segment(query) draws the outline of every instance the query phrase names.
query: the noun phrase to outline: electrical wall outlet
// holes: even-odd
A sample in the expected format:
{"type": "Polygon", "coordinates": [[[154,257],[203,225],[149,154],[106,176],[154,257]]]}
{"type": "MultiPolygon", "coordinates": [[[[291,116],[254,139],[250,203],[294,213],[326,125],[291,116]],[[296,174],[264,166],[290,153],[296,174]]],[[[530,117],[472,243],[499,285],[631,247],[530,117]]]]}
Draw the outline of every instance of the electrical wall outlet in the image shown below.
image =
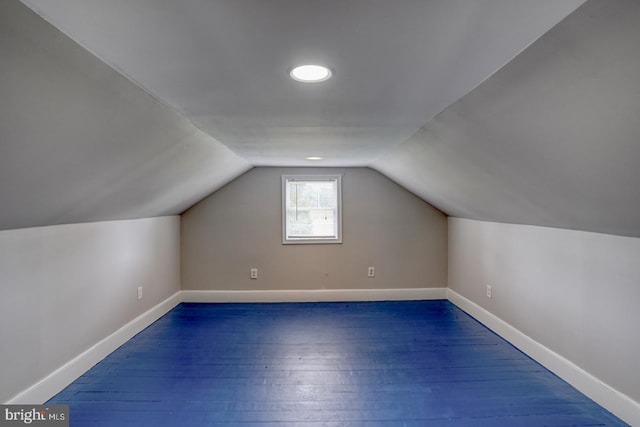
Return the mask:
{"type": "Polygon", "coordinates": [[[256,268],[251,268],[250,271],[250,278],[253,279],[257,279],[258,277],[258,269],[256,268]]]}
{"type": "Polygon", "coordinates": [[[368,267],[368,271],[367,276],[370,277],[374,277],[375,275],[375,267],[368,267]]]}
{"type": "Polygon", "coordinates": [[[140,300],[142,299],[143,295],[143,287],[141,286],[137,288],[137,299],[140,300]]]}
{"type": "Polygon", "coordinates": [[[492,298],[492,286],[488,284],[486,286],[486,294],[488,298],[492,298]]]}

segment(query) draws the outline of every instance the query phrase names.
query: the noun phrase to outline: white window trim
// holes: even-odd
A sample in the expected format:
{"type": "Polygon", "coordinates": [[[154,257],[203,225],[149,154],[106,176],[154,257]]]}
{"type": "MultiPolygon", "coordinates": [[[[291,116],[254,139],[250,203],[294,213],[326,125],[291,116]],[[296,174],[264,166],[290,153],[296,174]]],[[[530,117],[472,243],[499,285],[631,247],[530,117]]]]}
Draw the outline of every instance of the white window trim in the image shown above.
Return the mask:
{"type": "Polygon", "coordinates": [[[282,175],[282,182],[282,244],[342,244],[342,175],[282,175]],[[337,184],[337,238],[323,238],[319,239],[315,238],[287,238],[287,222],[286,214],[287,210],[286,191],[287,182],[292,180],[309,181],[319,181],[336,180],[337,184]]]}

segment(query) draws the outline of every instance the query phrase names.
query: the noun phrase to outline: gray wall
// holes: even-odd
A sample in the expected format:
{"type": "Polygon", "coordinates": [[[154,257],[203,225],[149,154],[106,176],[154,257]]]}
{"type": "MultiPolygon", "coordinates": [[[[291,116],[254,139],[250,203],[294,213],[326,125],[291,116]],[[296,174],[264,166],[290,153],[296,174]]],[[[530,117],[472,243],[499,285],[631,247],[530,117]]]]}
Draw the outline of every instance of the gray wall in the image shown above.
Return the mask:
{"type": "Polygon", "coordinates": [[[637,373],[640,356],[640,341],[637,330],[640,323],[640,287],[638,283],[640,276],[640,239],[569,230],[495,223],[449,218],[449,288],[468,298],[535,340],[636,401],[640,401],[640,384],[637,373]],[[486,298],[486,284],[492,284],[492,299],[486,298]]]}
{"type": "Polygon", "coordinates": [[[315,289],[375,289],[445,287],[447,258],[447,220],[443,214],[375,171],[365,168],[257,168],[250,171],[182,214],[182,290],[315,289]],[[283,245],[281,235],[281,174],[326,174],[343,173],[343,244],[303,245],[283,245]],[[248,278],[251,267],[259,268],[259,277],[256,281],[248,278]],[[367,266],[376,266],[376,278],[367,278],[367,266]]]}
{"type": "Polygon", "coordinates": [[[144,312],[155,306],[179,290],[179,218],[175,216],[149,219],[67,225],[4,231],[0,231],[0,281],[2,292],[0,301],[0,402],[5,402],[37,382],[144,312]],[[137,286],[143,286],[143,299],[137,300],[137,286]]]}

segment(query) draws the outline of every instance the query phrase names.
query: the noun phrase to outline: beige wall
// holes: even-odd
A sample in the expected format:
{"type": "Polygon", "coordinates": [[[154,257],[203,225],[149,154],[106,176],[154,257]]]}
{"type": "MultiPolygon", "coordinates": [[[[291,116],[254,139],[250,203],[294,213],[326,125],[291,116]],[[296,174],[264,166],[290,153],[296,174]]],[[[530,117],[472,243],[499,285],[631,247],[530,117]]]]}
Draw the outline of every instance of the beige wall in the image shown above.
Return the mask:
{"type": "Polygon", "coordinates": [[[445,287],[447,283],[447,219],[442,213],[373,170],[365,168],[255,168],[200,202],[182,215],[181,233],[182,257],[182,290],[229,290],[346,289],[375,289],[445,287]],[[343,244],[282,245],[281,190],[281,175],[286,174],[335,174],[343,174],[343,244]],[[249,275],[251,267],[260,269],[258,280],[250,280],[249,275]],[[367,278],[367,266],[376,267],[376,277],[367,278]]]}
{"type": "Polygon", "coordinates": [[[179,291],[179,218],[175,216],[148,219],[78,224],[0,231],[0,343],[0,402],[5,402],[62,366],[135,318],[179,291]],[[143,286],[143,299],[137,300],[137,286],[143,286]]]}
{"type": "Polygon", "coordinates": [[[640,403],[640,384],[637,373],[640,356],[640,340],[637,329],[640,324],[640,287],[637,282],[640,275],[640,239],[602,234],[532,226],[505,224],[449,218],[449,288],[478,304],[520,331],[636,401],[640,403]],[[492,299],[486,297],[486,284],[492,285],[492,299]]]}

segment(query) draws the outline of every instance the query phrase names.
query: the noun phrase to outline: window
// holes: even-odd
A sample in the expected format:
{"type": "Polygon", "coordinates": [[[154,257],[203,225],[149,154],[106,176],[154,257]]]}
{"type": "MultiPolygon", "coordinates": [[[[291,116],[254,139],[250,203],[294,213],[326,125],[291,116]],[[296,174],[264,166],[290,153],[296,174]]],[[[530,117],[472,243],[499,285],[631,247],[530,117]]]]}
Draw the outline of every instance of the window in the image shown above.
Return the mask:
{"type": "Polygon", "coordinates": [[[327,176],[282,176],[283,188],[282,192],[283,202],[283,244],[302,243],[341,243],[341,175],[329,175],[327,176]]]}

